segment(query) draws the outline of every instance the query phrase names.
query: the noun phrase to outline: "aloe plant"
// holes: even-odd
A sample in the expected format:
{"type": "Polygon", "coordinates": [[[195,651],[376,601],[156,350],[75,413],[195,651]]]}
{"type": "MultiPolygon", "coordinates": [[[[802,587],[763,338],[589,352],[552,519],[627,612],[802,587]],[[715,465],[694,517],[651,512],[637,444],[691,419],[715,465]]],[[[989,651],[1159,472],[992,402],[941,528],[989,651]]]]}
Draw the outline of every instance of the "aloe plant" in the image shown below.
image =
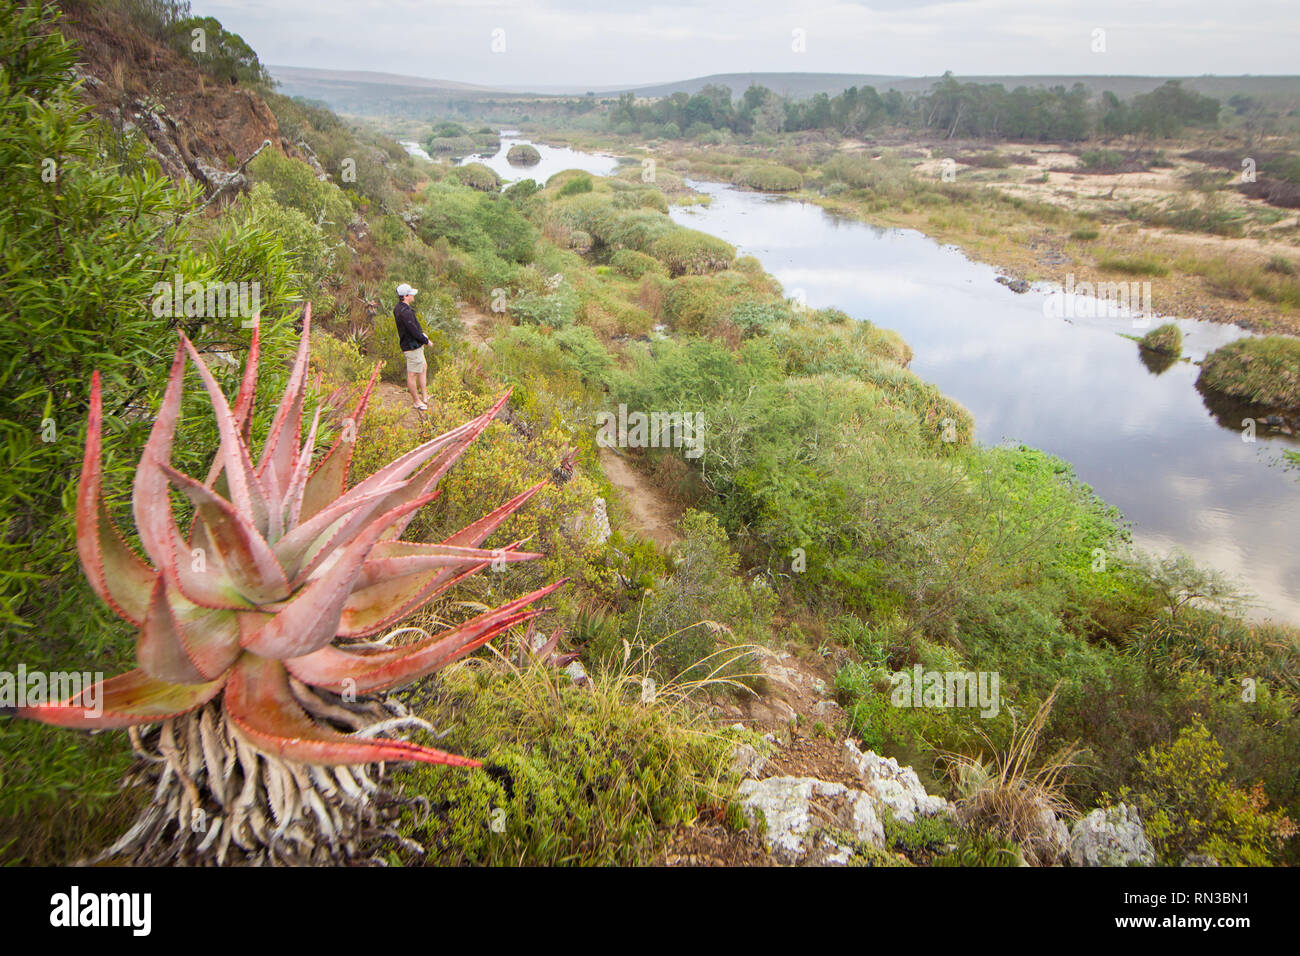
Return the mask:
{"type": "MultiPolygon", "coordinates": [[[[376,833],[391,833],[392,801],[371,777],[370,765],[404,760],[476,768],[476,761],[389,735],[427,726],[384,692],[421,678],[543,611],[527,607],[565,582],[549,585],[448,629],[402,645],[368,641],[447,589],[491,564],[535,559],[517,543],[490,551],[480,545],[547,482],[541,482],[438,544],[399,539],[416,510],[436,497],[439,479],[504,406],[508,393],[482,415],[415,448],[347,489],[354,440],[349,427],[316,463],[319,407],[301,444],[311,317],[308,304],[295,363],[256,464],[249,453],[250,418],[257,384],[259,337],[254,323],[250,352],[233,409],[192,343],[181,333],[167,386],[135,477],[132,500],[135,522],[149,564],[134,552],[110,519],[101,488],[102,395],[98,371],[92,377],[88,431],[77,499],[77,536],[81,564],[97,596],[138,629],[136,669],[103,682],[96,705],[84,693],[59,703],[20,708],[20,717],[80,729],[131,728],[131,738],[156,794],[133,828],[100,858],[126,855],[143,862],[327,862],[356,857],[376,833]],[[221,445],[204,482],[172,468],[170,461],[188,359],[194,363],[217,420],[221,445]],[[171,507],[171,487],[190,499],[195,517],[188,535],[182,534],[171,507]]],[[[372,376],[350,418],[359,423],[377,377],[372,376]]]]}

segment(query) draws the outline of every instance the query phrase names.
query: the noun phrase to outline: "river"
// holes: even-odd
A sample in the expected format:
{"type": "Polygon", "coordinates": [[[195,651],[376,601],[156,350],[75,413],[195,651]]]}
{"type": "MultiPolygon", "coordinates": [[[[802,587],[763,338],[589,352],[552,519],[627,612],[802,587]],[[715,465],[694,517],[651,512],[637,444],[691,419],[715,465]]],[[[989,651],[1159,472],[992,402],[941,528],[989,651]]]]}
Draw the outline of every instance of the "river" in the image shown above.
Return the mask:
{"type": "MultiPolygon", "coordinates": [[[[916,354],[910,368],[972,411],[981,443],[1023,442],[1062,457],[1106,501],[1121,509],[1139,545],[1164,554],[1177,547],[1231,576],[1258,598],[1252,616],[1300,623],[1300,474],[1283,466],[1281,452],[1300,443],[1259,426],[1252,441],[1243,441],[1242,409],[1216,402],[1213,411],[1194,385],[1199,367],[1181,360],[1164,369],[1148,367],[1135,342],[1122,336],[1143,334],[1133,317],[1076,307],[1044,285],[1018,295],[995,281],[998,271],[914,230],[887,229],[831,215],[816,205],[714,183],[690,183],[712,198],[708,206],[673,207],[675,221],[720,237],[761,261],[791,295],[816,308],[832,306],[902,334],[916,354]]],[[[519,139],[508,138],[494,158],[479,159],[510,179],[530,176],[540,181],[567,167],[605,175],[616,167],[613,158],[536,144],[543,163],[526,169],[508,165],[504,152],[519,139]]],[[[1214,348],[1249,333],[1236,326],[1160,317],[1151,324],[1174,320],[1184,334],[1184,355],[1198,361],[1214,348]]],[[[1153,306],[1159,312],[1159,279],[1152,286],[1153,306]]]]}

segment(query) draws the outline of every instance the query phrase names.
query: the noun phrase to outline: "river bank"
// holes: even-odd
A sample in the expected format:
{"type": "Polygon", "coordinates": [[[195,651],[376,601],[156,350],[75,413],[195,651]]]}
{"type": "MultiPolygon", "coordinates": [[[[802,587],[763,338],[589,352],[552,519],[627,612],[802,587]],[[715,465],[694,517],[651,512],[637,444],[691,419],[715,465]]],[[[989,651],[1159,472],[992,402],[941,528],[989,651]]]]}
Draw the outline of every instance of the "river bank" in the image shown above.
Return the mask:
{"type": "Polygon", "coordinates": [[[819,205],[833,215],[879,226],[915,229],[939,241],[959,246],[969,257],[1027,281],[1151,281],[1156,313],[1238,325],[1256,332],[1300,334],[1300,217],[1237,194],[1225,174],[1192,159],[1176,158],[1157,171],[1109,175],[1070,170],[1073,155],[1034,144],[1001,144],[984,152],[998,155],[1006,165],[991,169],[958,164],[929,144],[901,142],[874,148],[852,140],[818,150],[798,146],[778,151],[736,145],[716,147],[679,142],[641,144],[612,137],[576,134],[571,137],[539,137],[544,141],[620,152],[640,158],[654,158],[660,166],[695,179],[729,183],[741,164],[791,162],[805,186],[782,194],[819,205]],[[1244,231],[1240,237],[1178,230],[1146,224],[1140,217],[1158,217],[1157,211],[1185,207],[1244,231]],[[827,175],[828,163],[838,156],[880,166],[871,188],[840,189],[827,175]],[[1187,182],[1218,176],[1213,192],[1190,190],[1187,182]]]}

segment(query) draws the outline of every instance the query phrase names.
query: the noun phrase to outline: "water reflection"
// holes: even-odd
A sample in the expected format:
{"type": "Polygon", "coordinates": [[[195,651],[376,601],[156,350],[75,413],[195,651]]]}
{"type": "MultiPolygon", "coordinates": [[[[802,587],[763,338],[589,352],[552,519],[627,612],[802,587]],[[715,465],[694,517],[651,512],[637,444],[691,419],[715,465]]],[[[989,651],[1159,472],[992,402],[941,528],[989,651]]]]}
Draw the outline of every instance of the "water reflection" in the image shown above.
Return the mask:
{"type": "Polygon", "coordinates": [[[619,165],[618,159],[612,156],[587,153],[564,147],[555,147],[533,142],[519,137],[516,131],[502,129],[500,147],[495,153],[485,156],[469,156],[459,161],[458,166],[471,162],[479,162],[491,168],[506,182],[514,182],[530,178],[542,185],[554,174],[569,169],[580,169],[596,175],[610,175],[619,165]],[[532,145],[542,157],[539,162],[530,166],[512,165],[506,157],[510,147],[518,144],[532,145]]]}

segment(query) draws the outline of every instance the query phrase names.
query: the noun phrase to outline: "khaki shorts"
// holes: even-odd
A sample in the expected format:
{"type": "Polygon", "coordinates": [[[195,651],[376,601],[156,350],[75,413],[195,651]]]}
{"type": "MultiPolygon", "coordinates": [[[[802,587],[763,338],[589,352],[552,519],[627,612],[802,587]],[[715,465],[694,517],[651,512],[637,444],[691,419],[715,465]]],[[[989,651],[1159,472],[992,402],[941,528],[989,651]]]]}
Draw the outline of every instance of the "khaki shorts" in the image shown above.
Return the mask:
{"type": "Polygon", "coordinates": [[[426,371],[427,365],[423,345],[416,349],[404,352],[406,359],[406,371],[410,374],[415,374],[426,371]]]}

